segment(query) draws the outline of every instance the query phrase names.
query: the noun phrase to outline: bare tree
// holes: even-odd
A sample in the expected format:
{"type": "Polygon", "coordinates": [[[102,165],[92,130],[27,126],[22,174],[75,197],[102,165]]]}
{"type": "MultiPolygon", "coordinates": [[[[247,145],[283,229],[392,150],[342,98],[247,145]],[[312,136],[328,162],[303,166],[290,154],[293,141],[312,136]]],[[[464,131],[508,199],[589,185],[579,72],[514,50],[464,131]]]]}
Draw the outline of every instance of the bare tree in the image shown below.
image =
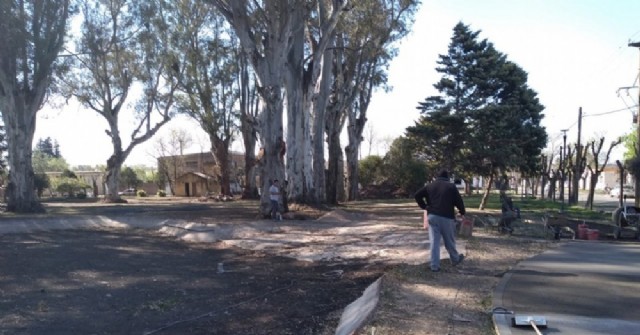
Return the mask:
{"type": "Polygon", "coordinates": [[[58,55],[63,46],[70,10],[70,1],[66,0],[36,1],[25,0],[21,1],[0,1],[0,110],[4,124],[8,149],[9,182],[7,192],[7,210],[18,212],[39,212],[44,210],[37,200],[34,184],[34,175],[31,162],[33,137],[36,125],[36,115],[43,105],[52,81],[53,74],[58,64],[58,55]]]}
{"type": "Polygon", "coordinates": [[[193,140],[189,132],[184,129],[171,129],[168,140],[161,137],[156,139],[154,145],[155,154],[154,155],[158,163],[158,172],[169,185],[171,194],[175,194],[175,183],[180,174],[184,171],[185,166],[184,153],[184,149],[190,146],[193,140]]]}
{"type": "Polygon", "coordinates": [[[364,134],[364,140],[368,145],[368,151],[367,156],[371,156],[372,154],[372,149],[375,144],[377,144],[378,139],[373,124],[369,123],[368,123],[365,129],[364,134]]]}
{"type": "Polygon", "coordinates": [[[589,192],[585,208],[593,209],[594,196],[595,188],[599,178],[607,164],[613,149],[622,142],[622,138],[618,138],[617,140],[611,142],[609,148],[603,158],[601,152],[605,140],[602,136],[597,143],[593,140],[585,146],[591,149],[591,155],[590,160],[587,165],[590,173],[590,183],[589,192]],[[603,159],[601,163],[599,162],[603,159]]]}

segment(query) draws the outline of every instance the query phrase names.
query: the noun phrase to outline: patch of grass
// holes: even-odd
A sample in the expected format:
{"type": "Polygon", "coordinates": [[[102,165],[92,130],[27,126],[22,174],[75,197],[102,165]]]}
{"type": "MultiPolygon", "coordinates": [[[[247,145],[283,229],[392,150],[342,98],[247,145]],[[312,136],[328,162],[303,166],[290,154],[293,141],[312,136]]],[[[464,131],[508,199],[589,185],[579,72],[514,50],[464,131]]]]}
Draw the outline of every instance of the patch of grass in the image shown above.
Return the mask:
{"type": "MultiPolygon", "coordinates": [[[[557,216],[560,215],[576,219],[593,221],[606,220],[610,220],[610,213],[606,213],[594,211],[577,206],[567,206],[565,202],[564,207],[560,201],[554,201],[547,199],[540,199],[528,197],[521,197],[517,195],[511,195],[515,207],[518,207],[523,214],[543,215],[545,214],[557,216]]],[[[465,206],[469,209],[479,208],[480,204],[482,200],[483,194],[473,194],[464,197],[465,206]]],[[[489,194],[485,208],[487,210],[501,210],[501,204],[498,192],[489,194]]]]}

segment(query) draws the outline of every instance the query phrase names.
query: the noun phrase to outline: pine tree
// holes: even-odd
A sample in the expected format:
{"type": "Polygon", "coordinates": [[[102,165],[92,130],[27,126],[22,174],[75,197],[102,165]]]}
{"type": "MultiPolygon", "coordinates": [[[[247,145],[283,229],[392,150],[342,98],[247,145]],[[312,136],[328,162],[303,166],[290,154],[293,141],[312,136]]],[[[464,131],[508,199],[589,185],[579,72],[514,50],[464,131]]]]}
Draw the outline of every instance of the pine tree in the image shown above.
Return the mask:
{"type": "Polygon", "coordinates": [[[434,86],[441,95],[426,98],[417,108],[422,110],[422,115],[416,125],[407,129],[408,135],[423,146],[422,154],[432,169],[444,167],[454,171],[459,176],[480,175],[489,177],[489,188],[495,176],[510,170],[518,170],[527,176],[539,171],[539,156],[547,140],[546,130],[540,125],[545,107],[540,104],[536,92],[527,86],[527,73],[516,64],[510,61],[487,40],[478,40],[480,31],[473,32],[464,23],[457,23],[447,55],[440,55],[438,71],[444,75],[434,86]]]}
{"type": "Polygon", "coordinates": [[[480,32],[472,32],[469,27],[460,22],[454,27],[452,40],[448,48],[448,54],[439,56],[437,72],[442,73],[442,78],[433,86],[441,95],[427,97],[424,102],[420,102],[417,109],[421,110],[422,115],[416,125],[407,129],[408,135],[422,144],[422,156],[428,163],[432,171],[442,167],[451,170],[462,170],[463,149],[467,140],[467,115],[469,111],[481,106],[482,100],[478,95],[478,89],[473,76],[478,59],[487,46],[486,40],[476,41],[480,32]]]}

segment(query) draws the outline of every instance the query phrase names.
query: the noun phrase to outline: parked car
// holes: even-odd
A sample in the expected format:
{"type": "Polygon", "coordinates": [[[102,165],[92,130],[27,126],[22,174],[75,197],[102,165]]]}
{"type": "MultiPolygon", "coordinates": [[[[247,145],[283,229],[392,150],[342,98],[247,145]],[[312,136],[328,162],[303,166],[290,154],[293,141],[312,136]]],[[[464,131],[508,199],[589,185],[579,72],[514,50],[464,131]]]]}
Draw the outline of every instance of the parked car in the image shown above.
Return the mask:
{"type": "Polygon", "coordinates": [[[132,196],[136,195],[136,190],[132,188],[129,188],[125,190],[118,193],[121,196],[132,196]]]}
{"type": "MultiPolygon", "coordinates": [[[[624,195],[625,195],[629,198],[634,198],[635,196],[635,192],[634,188],[630,185],[624,185],[622,190],[624,195]]],[[[619,186],[618,187],[614,187],[609,193],[610,197],[619,198],[621,194],[621,190],[619,186]]]]}

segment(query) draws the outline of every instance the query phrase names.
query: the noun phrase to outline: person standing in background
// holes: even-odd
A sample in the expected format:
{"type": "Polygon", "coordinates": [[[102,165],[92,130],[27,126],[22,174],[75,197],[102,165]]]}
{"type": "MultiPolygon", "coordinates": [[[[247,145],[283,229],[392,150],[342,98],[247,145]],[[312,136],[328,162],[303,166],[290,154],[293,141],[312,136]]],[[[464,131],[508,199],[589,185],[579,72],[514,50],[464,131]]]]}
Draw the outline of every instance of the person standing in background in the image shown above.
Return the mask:
{"type": "Polygon", "coordinates": [[[274,179],[272,184],[269,189],[269,193],[271,205],[271,216],[273,220],[281,220],[281,215],[279,209],[280,192],[278,179],[274,179]]]}

